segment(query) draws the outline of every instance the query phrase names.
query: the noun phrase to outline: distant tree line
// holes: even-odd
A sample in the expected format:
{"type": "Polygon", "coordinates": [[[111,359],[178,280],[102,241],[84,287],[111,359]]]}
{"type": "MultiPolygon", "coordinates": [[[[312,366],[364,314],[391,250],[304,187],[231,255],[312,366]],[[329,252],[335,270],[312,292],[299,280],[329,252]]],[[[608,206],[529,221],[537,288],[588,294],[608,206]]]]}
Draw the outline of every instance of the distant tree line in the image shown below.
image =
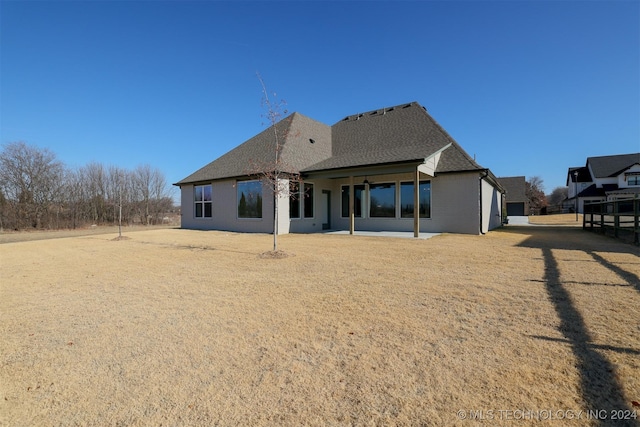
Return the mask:
{"type": "Polygon", "coordinates": [[[169,194],[169,187],[162,171],[147,165],[141,165],[130,171],[116,166],[106,166],[96,162],[74,169],[67,168],[50,150],[31,146],[23,142],[14,142],[3,146],[0,156],[0,229],[51,229],[74,228],[90,225],[117,224],[121,218],[122,224],[130,225],[134,223],[150,225],[161,223],[168,212],[173,211],[173,202],[169,194]]]}

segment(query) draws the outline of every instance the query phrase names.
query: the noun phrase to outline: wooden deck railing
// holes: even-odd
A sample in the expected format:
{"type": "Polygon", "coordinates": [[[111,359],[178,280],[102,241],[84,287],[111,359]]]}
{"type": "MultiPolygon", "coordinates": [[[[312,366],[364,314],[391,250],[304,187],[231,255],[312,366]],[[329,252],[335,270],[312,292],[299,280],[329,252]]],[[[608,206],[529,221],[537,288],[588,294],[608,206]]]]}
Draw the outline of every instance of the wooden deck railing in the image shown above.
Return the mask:
{"type": "Polygon", "coordinates": [[[639,222],[640,212],[640,198],[637,197],[633,199],[620,200],[596,203],[588,203],[584,205],[583,225],[583,229],[595,231],[640,245],[640,226],[639,222]]]}

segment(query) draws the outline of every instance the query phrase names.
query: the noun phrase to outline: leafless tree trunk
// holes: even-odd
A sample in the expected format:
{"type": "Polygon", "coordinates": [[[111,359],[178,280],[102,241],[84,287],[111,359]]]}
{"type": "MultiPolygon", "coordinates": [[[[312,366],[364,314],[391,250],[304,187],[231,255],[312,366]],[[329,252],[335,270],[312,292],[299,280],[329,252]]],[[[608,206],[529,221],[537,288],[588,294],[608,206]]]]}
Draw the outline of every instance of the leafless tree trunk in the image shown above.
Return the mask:
{"type": "MultiPolygon", "coordinates": [[[[261,85],[263,95],[262,104],[265,109],[264,118],[265,116],[273,132],[273,159],[257,159],[253,160],[250,168],[249,174],[259,176],[261,181],[273,192],[274,202],[273,239],[273,250],[275,253],[278,249],[278,233],[280,205],[280,200],[283,195],[290,196],[290,189],[293,184],[299,181],[299,175],[295,174],[291,174],[283,171],[288,170],[282,159],[282,153],[283,145],[287,136],[286,132],[282,133],[277,125],[287,111],[283,107],[287,104],[282,100],[275,102],[270,98],[269,93],[263,80],[258,72],[257,76],[261,85]]],[[[273,97],[277,96],[274,92],[273,97]]]]}

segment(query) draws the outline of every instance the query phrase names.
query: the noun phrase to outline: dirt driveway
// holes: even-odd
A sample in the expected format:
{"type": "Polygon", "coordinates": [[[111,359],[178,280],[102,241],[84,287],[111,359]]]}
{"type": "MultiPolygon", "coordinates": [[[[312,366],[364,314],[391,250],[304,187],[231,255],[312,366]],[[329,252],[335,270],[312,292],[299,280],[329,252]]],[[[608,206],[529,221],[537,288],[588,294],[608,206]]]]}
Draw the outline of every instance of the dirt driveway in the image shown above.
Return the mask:
{"type": "Polygon", "coordinates": [[[507,227],[483,236],[445,234],[426,240],[320,235],[287,235],[280,238],[281,248],[294,256],[267,260],[258,256],[271,247],[271,236],[169,229],[125,233],[128,239],[116,241],[114,233],[0,244],[0,424],[15,426],[50,425],[249,425],[253,426],[344,425],[468,426],[481,425],[639,425],[630,419],[613,423],[612,417],[630,418],[640,397],[640,264],[638,248],[572,227],[507,227]]]}

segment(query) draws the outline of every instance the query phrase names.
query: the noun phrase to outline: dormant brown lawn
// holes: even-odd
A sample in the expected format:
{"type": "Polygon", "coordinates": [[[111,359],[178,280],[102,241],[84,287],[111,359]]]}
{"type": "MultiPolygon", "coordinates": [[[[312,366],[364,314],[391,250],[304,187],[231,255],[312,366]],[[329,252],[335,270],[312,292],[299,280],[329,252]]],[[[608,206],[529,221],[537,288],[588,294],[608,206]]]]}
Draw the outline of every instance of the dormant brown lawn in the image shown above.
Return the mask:
{"type": "MultiPolygon", "coordinates": [[[[570,227],[507,227],[483,236],[443,235],[427,240],[327,235],[288,235],[280,237],[280,247],[292,256],[278,260],[259,257],[271,247],[271,236],[172,229],[126,232],[127,240],[113,240],[117,233],[0,244],[1,279],[0,298],[0,424],[14,426],[48,425],[287,426],[402,425],[406,426],[543,425],[596,426],[605,424],[581,411],[598,410],[598,417],[632,414],[640,395],[640,261],[637,247],[570,227]]],[[[610,425],[637,425],[633,419],[610,425]]]]}

